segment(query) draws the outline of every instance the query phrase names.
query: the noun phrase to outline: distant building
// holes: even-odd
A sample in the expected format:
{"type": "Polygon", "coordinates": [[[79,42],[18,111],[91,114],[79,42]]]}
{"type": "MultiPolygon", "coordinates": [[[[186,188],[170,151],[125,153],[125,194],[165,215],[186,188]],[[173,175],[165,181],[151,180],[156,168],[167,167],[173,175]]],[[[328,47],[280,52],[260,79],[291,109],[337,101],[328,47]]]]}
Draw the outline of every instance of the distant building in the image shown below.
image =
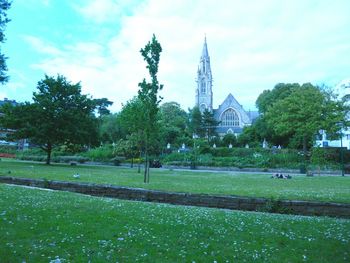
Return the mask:
{"type": "Polygon", "coordinates": [[[240,134],[245,126],[249,126],[259,115],[257,111],[245,111],[241,104],[236,100],[234,96],[230,93],[219,107],[218,109],[213,109],[213,95],[212,84],[213,80],[211,71],[210,58],[208,52],[207,43],[205,37],[203,48],[197,73],[197,80],[196,78],[197,85],[195,97],[195,105],[198,106],[201,112],[207,109],[213,113],[216,120],[220,122],[220,123],[216,130],[220,136],[231,133],[236,135],[240,134]]]}

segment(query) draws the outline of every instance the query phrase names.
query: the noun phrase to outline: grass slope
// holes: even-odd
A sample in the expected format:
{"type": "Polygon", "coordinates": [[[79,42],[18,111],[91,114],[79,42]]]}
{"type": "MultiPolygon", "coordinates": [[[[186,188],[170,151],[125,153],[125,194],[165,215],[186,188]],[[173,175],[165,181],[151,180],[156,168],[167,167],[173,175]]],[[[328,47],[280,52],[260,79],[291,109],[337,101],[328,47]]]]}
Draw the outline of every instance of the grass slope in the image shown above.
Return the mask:
{"type": "Polygon", "coordinates": [[[169,191],[199,193],[230,195],[235,195],[284,199],[326,201],[350,203],[350,177],[332,176],[319,176],[313,177],[299,176],[295,176],[290,180],[271,179],[269,174],[241,174],[233,172],[209,172],[169,170],[152,169],[151,174],[150,184],[143,184],[143,175],[137,173],[137,169],[101,166],[89,166],[85,165],[73,166],[58,164],[49,166],[42,164],[4,160],[0,162],[0,175],[6,175],[53,180],[76,181],[134,187],[169,191]],[[80,179],[72,178],[74,173],[80,173],[80,179]]]}
{"type": "Polygon", "coordinates": [[[18,186],[0,185],[0,262],[47,262],[59,258],[61,262],[134,262],[304,262],[350,262],[350,220],[344,220],[316,217],[309,217],[243,212],[203,208],[136,202],[86,196],[73,193],[59,192],[26,188],[18,186]]]}

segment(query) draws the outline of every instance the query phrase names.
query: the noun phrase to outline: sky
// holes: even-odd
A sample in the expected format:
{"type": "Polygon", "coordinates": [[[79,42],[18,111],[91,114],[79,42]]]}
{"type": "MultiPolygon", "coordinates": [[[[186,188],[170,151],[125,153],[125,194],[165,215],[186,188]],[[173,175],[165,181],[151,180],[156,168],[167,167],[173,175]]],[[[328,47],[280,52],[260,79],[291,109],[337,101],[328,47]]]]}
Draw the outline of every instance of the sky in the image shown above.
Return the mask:
{"type": "Polygon", "coordinates": [[[14,0],[8,15],[12,21],[8,23],[5,33],[7,40],[5,44],[1,44],[1,49],[9,58],[7,62],[10,79],[7,84],[0,86],[0,99],[7,98],[19,101],[30,101],[39,80],[43,79],[46,74],[50,76],[63,75],[73,83],[81,82],[82,93],[89,94],[94,98],[106,97],[114,103],[110,110],[114,112],[119,111],[126,102],[137,95],[138,83],[148,75],[140,51],[155,34],[163,49],[161,57],[158,79],[164,87],[161,93],[164,102],[177,101],[184,110],[195,105],[196,75],[205,35],[207,39],[213,77],[214,108],[221,104],[228,94],[232,93],[239,102],[247,110],[255,110],[255,100],[263,90],[271,89],[278,83],[301,83],[310,82],[317,85],[325,84],[331,87],[350,77],[350,0],[249,0],[245,1],[227,0],[216,1],[212,0],[150,0],[146,1],[126,0],[14,0]]]}

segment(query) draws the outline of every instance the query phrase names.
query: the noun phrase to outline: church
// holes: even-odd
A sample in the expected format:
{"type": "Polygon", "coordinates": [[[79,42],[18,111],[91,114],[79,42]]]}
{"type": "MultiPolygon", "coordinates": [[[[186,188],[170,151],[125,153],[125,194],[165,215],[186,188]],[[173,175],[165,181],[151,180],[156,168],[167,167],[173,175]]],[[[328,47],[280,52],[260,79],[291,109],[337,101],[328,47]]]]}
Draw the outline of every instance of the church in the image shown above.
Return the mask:
{"type": "Polygon", "coordinates": [[[213,81],[209,55],[208,51],[206,38],[205,38],[202,52],[198,68],[196,81],[197,85],[195,99],[195,104],[200,110],[202,112],[207,109],[212,112],[215,118],[219,123],[216,130],[220,137],[226,134],[232,134],[239,135],[245,126],[250,126],[259,115],[257,111],[252,112],[252,111],[247,112],[231,93],[230,93],[217,109],[213,109],[213,89],[212,81],[213,81]]]}

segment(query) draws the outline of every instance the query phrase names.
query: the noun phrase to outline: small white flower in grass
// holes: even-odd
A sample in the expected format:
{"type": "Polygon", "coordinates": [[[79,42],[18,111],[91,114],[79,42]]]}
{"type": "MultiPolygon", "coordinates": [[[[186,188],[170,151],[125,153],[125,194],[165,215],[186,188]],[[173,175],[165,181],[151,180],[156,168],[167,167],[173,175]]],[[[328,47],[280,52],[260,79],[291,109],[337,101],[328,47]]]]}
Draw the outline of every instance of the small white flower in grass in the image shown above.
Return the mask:
{"type": "Polygon", "coordinates": [[[116,240],[123,241],[125,239],[121,237],[120,237],[116,240]]]}
{"type": "Polygon", "coordinates": [[[80,178],[80,175],[77,173],[73,175],[73,178],[78,179],[80,178]]]}

